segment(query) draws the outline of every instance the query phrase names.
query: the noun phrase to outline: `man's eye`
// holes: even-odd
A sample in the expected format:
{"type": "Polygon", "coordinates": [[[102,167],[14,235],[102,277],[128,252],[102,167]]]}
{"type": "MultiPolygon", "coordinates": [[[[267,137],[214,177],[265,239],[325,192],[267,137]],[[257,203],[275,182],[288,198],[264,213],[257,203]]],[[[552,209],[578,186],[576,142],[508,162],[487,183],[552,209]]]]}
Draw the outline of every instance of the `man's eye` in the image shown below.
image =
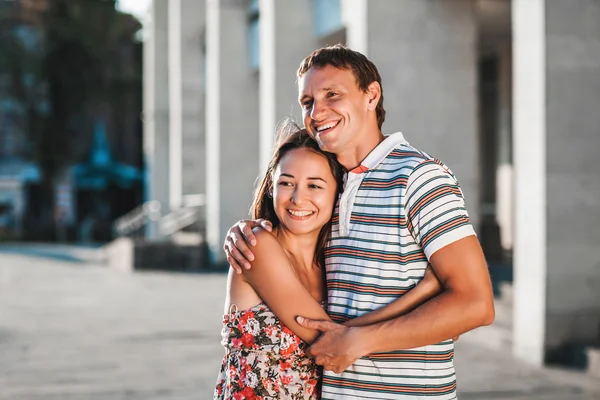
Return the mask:
{"type": "Polygon", "coordinates": [[[312,103],[313,102],[307,101],[302,103],[302,107],[305,108],[305,109],[310,107],[312,103]]]}
{"type": "Polygon", "coordinates": [[[338,94],[334,92],[328,92],[327,97],[333,97],[338,94]]]}

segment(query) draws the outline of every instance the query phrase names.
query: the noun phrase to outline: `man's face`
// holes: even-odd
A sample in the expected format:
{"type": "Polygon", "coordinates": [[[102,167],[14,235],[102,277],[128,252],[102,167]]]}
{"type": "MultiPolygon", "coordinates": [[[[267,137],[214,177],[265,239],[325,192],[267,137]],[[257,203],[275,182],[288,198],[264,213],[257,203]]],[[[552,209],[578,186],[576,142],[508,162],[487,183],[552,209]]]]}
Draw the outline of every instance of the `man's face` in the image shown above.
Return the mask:
{"type": "Polygon", "coordinates": [[[299,99],[303,112],[303,121],[308,132],[318,143],[322,150],[337,154],[353,150],[360,141],[361,133],[368,128],[369,95],[360,89],[353,73],[349,70],[344,70],[329,66],[322,68],[312,68],[303,76],[299,80],[299,99]]]}

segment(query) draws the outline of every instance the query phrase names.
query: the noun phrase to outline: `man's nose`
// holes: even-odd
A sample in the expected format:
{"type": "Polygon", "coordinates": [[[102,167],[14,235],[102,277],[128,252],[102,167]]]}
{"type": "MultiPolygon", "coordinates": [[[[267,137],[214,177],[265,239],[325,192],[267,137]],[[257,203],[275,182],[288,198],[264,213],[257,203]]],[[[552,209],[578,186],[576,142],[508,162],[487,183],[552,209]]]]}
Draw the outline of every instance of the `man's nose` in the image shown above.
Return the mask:
{"type": "Polygon", "coordinates": [[[324,105],[320,102],[314,101],[311,110],[310,115],[311,119],[316,120],[314,121],[319,121],[323,119],[324,109],[324,105]]]}

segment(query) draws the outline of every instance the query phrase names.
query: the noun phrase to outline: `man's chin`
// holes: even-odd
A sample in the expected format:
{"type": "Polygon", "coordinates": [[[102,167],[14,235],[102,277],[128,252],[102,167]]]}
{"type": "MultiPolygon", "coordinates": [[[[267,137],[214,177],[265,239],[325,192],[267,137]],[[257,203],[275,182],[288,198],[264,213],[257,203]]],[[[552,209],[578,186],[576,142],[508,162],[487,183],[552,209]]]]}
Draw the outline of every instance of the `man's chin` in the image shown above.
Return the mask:
{"type": "Polygon", "coordinates": [[[318,136],[315,138],[320,149],[324,151],[331,152],[333,151],[331,150],[335,147],[333,143],[333,142],[326,140],[322,140],[318,136]]]}
{"type": "Polygon", "coordinates": [[[327,143],[319,146],[321,150],[330,153],[337,154],[339,148],[332,143],[327,143]]]}

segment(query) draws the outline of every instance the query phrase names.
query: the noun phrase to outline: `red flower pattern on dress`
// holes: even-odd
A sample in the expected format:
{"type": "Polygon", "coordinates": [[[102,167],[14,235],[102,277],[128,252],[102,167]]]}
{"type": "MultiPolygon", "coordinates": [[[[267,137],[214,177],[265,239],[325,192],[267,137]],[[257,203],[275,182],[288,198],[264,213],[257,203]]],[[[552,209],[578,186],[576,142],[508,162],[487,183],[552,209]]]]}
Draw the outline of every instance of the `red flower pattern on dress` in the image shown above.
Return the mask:
{"type": "Polygon", "coordinates": [[[244,347],[249,348],[254,348],[255,346],[254,342],[254,338],[251,334],[247,333],[244,333],[242,336],[241,342],[244,347]]]}
{"type": "Polygon", "coordinates": [[[222,343],[226,350],[214,395],[214,400],[270,400],[274,399],[307,400],[315,400],[320,398],[320,391],[318,387],[320,380],[319,370],[314,361],[305,355],[306,344],[276,317],[264,303],[246,310],[223,316],[222,343]]]}

